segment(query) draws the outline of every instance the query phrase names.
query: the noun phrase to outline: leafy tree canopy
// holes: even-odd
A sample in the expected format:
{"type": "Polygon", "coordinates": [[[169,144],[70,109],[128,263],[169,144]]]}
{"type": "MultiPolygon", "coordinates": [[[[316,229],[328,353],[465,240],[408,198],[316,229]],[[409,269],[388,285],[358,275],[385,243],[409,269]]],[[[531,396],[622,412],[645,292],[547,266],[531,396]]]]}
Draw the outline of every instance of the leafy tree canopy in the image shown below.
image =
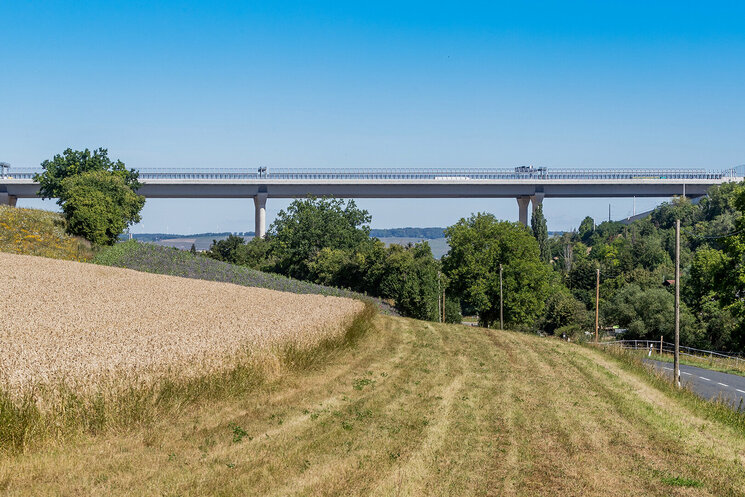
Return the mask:
{"type": "Polygon", "coordinates": [[[127,170],[124,163],[119,160],[113,161],[109,158],[107,149],[101,148],[97,149],[92,152],[88,149],[79,151],[68,148],[62,154],[55,155],[53,159],[44,161],[40,164],[45,171],[40,174],[36,174],[34,178],[40,185],[39,194],[44,198],[59,198],[62,194],[62,182],[67,178],[88,172],[101,171],[108,171],[121,178],[124,184],[134,191],[138,189],[140,185],[138,181],[138,172],[134,170],[127,170]]]}
{"type": "Polygon", "coordinates": [[[104,170],[96,170],[70,176],[62,180],[59,194],[63,212],[67,220],[67,229],[70,234],[83,237],[95,244],[104,245],[113,245],[128,226],[140,221],[140,212],[145,202],[145,198],[135,193],[121,176],[104,170]]]}
{"type": "Polygon", "coordinates": [[[310,275],[309,262],[313,260],[323,248],[353,250],[364,243],[368,243],[370,230],[368,224],[372,218],[368,212],[358,208],[353,200],[346,201],[330,198],[309,198],[294,200],[286,210],[282,210],[269,228],[268,235],[273,239],[279,272],[295,278],[308,279],[310,275]]]}
{"type": "Polygon", "coordinates": [[[481,320],[487,325],[499,320],[499,264],[503,265],[504,311],[505,321],[509,323],[531,325],[543,310],[549,289],[549,268],[540,261],[538,244],[528,228],[518,224],[497,220],[492,214],[480,213],[460,221],[446,230],[450,251],[443,259],[443,268],[451,281],[451,286],[467,305],[476,309],[481,320]]]}
{"type": "Polygon", "coordinates": [[[550,263],[551,257],[546,220],[543,213],[542,205],[539,204],[532,216],[531,221],[531,227],[534,238],[535,237],[539,247],[539,252],[540,260],[547,264],[550,263]]]}

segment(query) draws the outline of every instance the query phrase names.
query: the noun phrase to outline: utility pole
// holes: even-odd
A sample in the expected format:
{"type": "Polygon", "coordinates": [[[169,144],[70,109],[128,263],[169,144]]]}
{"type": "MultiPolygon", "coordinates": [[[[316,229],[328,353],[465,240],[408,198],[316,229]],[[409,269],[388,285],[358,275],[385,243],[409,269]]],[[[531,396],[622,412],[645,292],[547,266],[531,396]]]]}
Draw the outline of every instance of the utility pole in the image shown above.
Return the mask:
{"type": "Polygon", "coordinates": [[[441,324],[442,322],[442,313],[443,303],[441,300],[441,295],[444,295],[444,290],[441,294],[441,273],[442,272],[438,271],[438,318],[441,324]]]}
{"type": "Polygon", "coordinates": [[[596,274],[596,298],[595,321],[595,341],[598,342],[599,336],[599,286],[600,274],[600,270],[598,267],[596,274]]]}
{"type": "Polygon", "coordinates": [[[442,321],[439,322],[443,323],[445,322],[445,288],[443,285],[442,290],[442,321]]]}
{"type": "Polygon", "coordinates": [[[675,264],[675,314],[674,363],[674,381],[677,387],[681,387],[680,379],[679,348],[680,306],[680,221],[679,218],[676,222],[676,246],[675,255],[676,259],[675,264]]]}
{"type": "Polygon", "coordinates": [[[499,265],[500,285],[500,330],[504,330],[503,323],[503,276],[502,278],[503,272],[503,268],[502,264],[499,265]]]}

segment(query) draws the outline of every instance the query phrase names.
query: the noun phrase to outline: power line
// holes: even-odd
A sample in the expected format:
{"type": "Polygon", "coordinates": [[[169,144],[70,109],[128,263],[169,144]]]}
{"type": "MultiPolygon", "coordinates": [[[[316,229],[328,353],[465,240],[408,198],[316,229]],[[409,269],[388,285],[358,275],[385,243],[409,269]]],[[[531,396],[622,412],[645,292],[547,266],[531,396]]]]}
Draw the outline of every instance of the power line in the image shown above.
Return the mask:
{"type": "Polygon", "coordinates": [[[681,231],[685,234],[692,237],[702,239],[719,239],[728,237],[740,234],[745,232],[745,229],[741,229],[727,234],[719,235],[714,235],[708,236],[695,234],[687,230],[682,229],[681,231]]]}

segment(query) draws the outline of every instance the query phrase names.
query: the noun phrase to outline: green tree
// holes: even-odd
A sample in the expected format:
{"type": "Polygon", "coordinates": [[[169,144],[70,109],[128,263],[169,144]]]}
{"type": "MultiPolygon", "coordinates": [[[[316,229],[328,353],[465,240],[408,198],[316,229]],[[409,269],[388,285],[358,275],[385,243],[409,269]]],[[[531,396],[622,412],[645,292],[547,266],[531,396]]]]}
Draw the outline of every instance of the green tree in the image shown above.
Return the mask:
{"type": "Polygon", "coordinates": [[[735,197],[734,205],[740,215],[735,222],[736,234],[726,237],[721,240],[723,251],[726,257],[725,273],[727,277],[719,279],[716,285],[716,291],[722,302],[737,319],[738,324],[731,337],[731,341],[740,350],[745,349],[745,300],[743,296],[745,292],[745,214],[745,185],[739,184],[734,193],[735,197]]]}
{"type": "Polygon", "coordinates": [[[67,229],[70,234],[83,237],[95,244],[104,245],[113,245],[127,227],[140,221],[140,212],[144,205],[145,198],[137,194],[129,187],[121,176],[108,171],[98,170],[67,177],[60,184],[59,196],[63,212],[67,222],[67,229]]]}
{"type": "Polygon", "coordinates": [[[446,295],[445,302],[445,322],[453,324],[460,324],[463,319],[460,302],[458,299],[451,298],[446,295]]]}
{"type": "MultiPolygon", "coordinates": [[[[672,294],[663,288],[656,288],[648,290],[643,290],[632,284],[626,286],[616,293],[605,310],[605,320],[610,324],[617,325],[628,330],[625,337],[631,339],[658,339],[662,335],[666,341],[672,341],[674,332],[674,298],[672,294]]],[[[682,303],[680,317],[680,335],[682,345],[695,347],[705,345],[702,341],[703,335],[697,325],[695,319],[686,306],[682,303]]]]}
{"type": "Polygon", "coordinates": [[[581,326],[586,325],[588,313],[584,304],[578,300],[564,287],[560,285],[553,285],[552,290],[546,301],[546,305],[543,318],[541,320],[540,327],[543,331],[553,334],[557,329],[568,326],[581,326]]]}
{"type": "Polygon", "coordinates": [[[371,217],[367,211],[358,209],[353,199],[346,202],[340,199],[326,198],[309,198],[294,200],[287,209],[280,212],[268,231],[268,237],[272,238],[278,272],[299,279],[309,279],[311,275],[310,263],[323,248],[348,250],[352,251],[369,239],[369,224],[371,217]]]}
{"type": "Polygon", "coordinates": [[[532,232],[539,246],[540,260],[547,264],[550,263],[551,257],[546,219],[543,214],[542,205],[538,205],[531,218],[531,224],[532,232]]]}
{"type": "Polygon", "coordinates": [[[583,219],[579,227],[578,234],[580,239],[583,243],[587,243],[594,232],[595,227],[595,223],[592,217],[588,216],[583,219]]]}
{"type": "Polygon", "coordinates": [[[518,224],[497,220],[492,214],[478,213],[451,226],[445,230],[451,250],[443,259],[443,267],[451,282],[450,287],[466,306],[475,308],[484,324],[488,325],[499,320],[499,265],[503,264],[504,313],[506,322],[518,325],[531,325],[542,313],[549,288],[548,279],[551,270],[540,261],[538,244],[528,228],[518,224]]]}
{"type": "Polygon", "coordinates": [[[426,241],[415,245],[403,246],[394,244],[389,248],[385,263],[384,273],[380,281],[379,295],[385,298],[393,299],[397,309],[407,316],[427,320],[439,320],[438,309],[438,301],[440,294],[438,279],[439,263],[433,258],[430,246],[426,241]]]}
{"type": "Polygon", "coordinates": [[[236,235],[230,234],[226,239],[220,240],[214,240],[207,253],[208,256],[214,259],[233,264],[242,264],[240,248],[245,245],[245,239],[236,235]]]}
{"type": "Polygon", "coordinates": [[[34,180],[40,184],[39,194],[44,198],[59,198],[63,192],[62,182],[67,178],[89,172],[100,171],[107,171],[121,178],[124,184],[135,192],[140,186],[138,179],[138,172],[134,170],[127,170],[124,163],[119,160],[113,161],[109,158],[107,149],[100,148],[92,152],[88,149],[79,151],[68,148],[61,154],[56,155],[50,160],[46,160],[41,163],[43,173],[34,175],[34,180]]]}

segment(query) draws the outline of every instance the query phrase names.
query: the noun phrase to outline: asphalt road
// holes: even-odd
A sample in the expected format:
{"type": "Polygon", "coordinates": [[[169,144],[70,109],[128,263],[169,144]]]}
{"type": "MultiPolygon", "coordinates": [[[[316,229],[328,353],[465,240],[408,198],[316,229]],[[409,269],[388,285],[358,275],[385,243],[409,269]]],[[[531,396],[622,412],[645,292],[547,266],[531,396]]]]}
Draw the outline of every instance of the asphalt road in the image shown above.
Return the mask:
{"type": "MultiPolygon", "coordinates": [[[[733,403],[737,408],[743,402],[742,406],[745,410],[745,377],[687,365],[680,365],[682,383],[701,396],[708,399],[717,399],[720,395],[724,399],[733,403]]],[[[673,364],[644,358],[644,361],[653,365],[672,377],[673,369],[673,364]]]]}

